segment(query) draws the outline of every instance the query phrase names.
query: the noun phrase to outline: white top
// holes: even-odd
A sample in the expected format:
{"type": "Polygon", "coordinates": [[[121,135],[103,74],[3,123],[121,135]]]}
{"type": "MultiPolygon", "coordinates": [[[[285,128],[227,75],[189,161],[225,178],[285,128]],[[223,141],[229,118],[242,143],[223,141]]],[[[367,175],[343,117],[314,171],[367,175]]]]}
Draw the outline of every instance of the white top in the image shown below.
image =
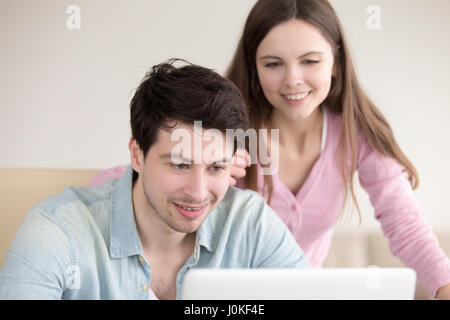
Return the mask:
{"type": "Polygon", "coordinates": [[[322,129],[321,146],[320,153],[322,153],[324,149],[326,141],[327,131],[327,115],[324,109],[324,107],[322,107],[323,115],[323,124],[322,129]]]}
{"type": "Polygon", "coordinates": [[[150,286],[149,286],[148,290],[149,292],[149,296],[148,300],[159,300],[157,296],[155,295],[150,286]]]}

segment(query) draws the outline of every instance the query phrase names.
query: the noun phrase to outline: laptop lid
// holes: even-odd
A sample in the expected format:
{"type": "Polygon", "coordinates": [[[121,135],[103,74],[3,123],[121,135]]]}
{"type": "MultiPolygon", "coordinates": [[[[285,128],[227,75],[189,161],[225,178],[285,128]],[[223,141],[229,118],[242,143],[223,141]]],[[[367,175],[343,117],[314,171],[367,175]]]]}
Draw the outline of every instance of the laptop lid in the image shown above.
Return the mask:
{"type": "Polygon", "coordinates": [[[331,268],[291,269],[191,269],[185,275],[182,284],[182,293],[181,298],[185,300],[329,300],[410,300],[414,298],[416,279],[415,271],[408,268],[388,268],[371,267],[367,268],[355,268],[335,269],[331,268]]]}

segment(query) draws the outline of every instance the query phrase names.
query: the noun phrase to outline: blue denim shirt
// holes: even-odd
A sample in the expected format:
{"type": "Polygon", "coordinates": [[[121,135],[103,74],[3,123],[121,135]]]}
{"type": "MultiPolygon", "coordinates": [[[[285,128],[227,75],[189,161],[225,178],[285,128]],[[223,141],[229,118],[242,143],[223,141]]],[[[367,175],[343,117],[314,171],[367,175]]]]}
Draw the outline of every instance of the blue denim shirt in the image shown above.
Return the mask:
{"type": "MultiPolygon", "coordinates": [[[[48,198],[31,209],[22,224],[7,255],[6,261],[0,272],[0,299],[149,299],[151,267],[143,256],[143,251],[135,223],[132,199],[132,166],[120,179],[107,182],[104,186],[89,188],[68,187],[59,194],[48,198]]],[[[309,267],[304,254],[285,225],[256,192],[230,187],[221,203],[210,213],[196,233],[195,249],[177,275],[177,298],[180,299],[182,278],[190,268],[293,268],[309,267]]]]}

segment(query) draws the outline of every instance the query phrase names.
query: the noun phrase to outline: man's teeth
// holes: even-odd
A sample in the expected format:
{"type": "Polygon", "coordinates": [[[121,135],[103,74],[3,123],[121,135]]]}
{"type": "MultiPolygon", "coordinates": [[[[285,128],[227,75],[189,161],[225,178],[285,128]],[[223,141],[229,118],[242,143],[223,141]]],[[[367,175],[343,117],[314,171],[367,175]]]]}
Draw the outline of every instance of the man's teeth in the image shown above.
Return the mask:
{"type": "Polygon", "coordinates": [[[286,98],[290,100],[300,100],[304,98],[308,95],[309,92],[308,92],[301,94],[289,95],[285,95],[286,98]]]}
{"type": "Polygon", "coordinates": [[[200,210],[200,207],[194,208],[188,208],[177,204],[178,206],[186,210],[191,211],[196,211],[200,210]]]}

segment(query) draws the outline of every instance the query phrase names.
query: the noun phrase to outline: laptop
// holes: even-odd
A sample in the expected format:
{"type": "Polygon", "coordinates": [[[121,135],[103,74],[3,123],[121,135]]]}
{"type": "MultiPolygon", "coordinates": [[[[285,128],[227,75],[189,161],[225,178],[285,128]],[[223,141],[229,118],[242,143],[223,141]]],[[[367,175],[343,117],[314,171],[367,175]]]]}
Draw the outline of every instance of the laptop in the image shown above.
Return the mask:
{"type": "Polygon", "coordinates": [[[416,283],[416,274],[414,270],[407,268],[388,268],[371,267],[367,268],[345,268],[341,269],[327,268],[295,269],[191,269],[185,274],[182,284],[182,290],[181,299],[188,300],[412,300],[414,296],[416,283]]]}

